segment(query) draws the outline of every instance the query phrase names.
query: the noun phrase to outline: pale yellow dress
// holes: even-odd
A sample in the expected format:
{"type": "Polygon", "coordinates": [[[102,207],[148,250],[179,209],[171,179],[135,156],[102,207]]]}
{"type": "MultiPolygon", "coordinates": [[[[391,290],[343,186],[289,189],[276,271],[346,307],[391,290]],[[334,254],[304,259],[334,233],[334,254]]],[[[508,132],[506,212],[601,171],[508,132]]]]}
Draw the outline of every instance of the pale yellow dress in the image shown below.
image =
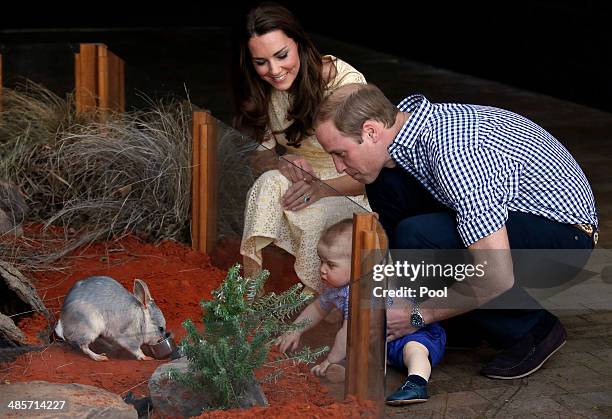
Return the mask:
{"type": "MultiPolygon", "coordinates": [[[[325,197],[298,211],[283,210],[280,199],[292,183],[276,169],[264,173],[258,178],[247,194],[243,236],[241,244],[241,254],[252,262],[261,268],[262,260],[262,249],[272,243],[295,256],[294,269],[303,284],[317,292],[321,292],[323,288],[319,276],[319,259],[317,253],[317,245],[321,232],[328,227],[344,218],[351,217],[355,211],[371,210],[364,195],[348,198],[339,196],[325,197]]],[[[300,147],[296,148],[288,145],[284,134],[275,134],[262,144],[270,150],[277,142],[287,148],[287,153],[302,156],[310,163],[318,178],[322,180],[332,179],[341,176],[336,170],[330,155],[324,151],[314,135],[302,140],[300,147]]],[[[274,89],[271,96],[271,105],[269,109],[270,128],[272,132],[282,131],[291,123],[286,117],[291,101],[289,93],[274,89]]],[[[337,75],[328,85],[327,90],[328,94],[340,86],[349,83],[366,83],[364,76],[348,64],[332,56],[328,56],[335,63],[337,75]]]]}

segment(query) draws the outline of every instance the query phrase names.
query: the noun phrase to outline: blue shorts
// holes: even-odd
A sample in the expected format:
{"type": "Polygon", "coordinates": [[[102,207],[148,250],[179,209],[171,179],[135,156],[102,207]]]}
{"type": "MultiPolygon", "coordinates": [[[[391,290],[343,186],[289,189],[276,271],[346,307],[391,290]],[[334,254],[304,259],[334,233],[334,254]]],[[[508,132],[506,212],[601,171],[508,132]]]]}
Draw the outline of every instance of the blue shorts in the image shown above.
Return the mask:
{"type": "Polygon", "coordinates": [[[425,346],[429,352],[429,359],[433,367],[440,362],[445,352],[446,336],[444,329],[437,323],[432,323],[418,330],[411,334],[402,337],[387,343],[387,362],[394,367],[401,369],[405,369],[403,354],[403,348],[409,342],[413,341],[418,342],[425,346]]]}

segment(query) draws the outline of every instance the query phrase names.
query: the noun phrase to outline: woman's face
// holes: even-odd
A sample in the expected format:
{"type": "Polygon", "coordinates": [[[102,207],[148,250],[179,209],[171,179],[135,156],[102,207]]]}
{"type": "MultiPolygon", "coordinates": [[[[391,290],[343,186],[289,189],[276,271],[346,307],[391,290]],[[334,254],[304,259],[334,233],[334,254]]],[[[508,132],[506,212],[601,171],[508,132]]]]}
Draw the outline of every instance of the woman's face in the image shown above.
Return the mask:
{"type": "Polygon", "coordinates": [[[298,51],[298,47],[295,41],[280,30],[275,30],[260,36],[255,35],[248,42],[248,46],[254,68],[259,76],[278,90],[286,91],[291,87],[299,72],[300,68],[300,61],[298,51]]]}

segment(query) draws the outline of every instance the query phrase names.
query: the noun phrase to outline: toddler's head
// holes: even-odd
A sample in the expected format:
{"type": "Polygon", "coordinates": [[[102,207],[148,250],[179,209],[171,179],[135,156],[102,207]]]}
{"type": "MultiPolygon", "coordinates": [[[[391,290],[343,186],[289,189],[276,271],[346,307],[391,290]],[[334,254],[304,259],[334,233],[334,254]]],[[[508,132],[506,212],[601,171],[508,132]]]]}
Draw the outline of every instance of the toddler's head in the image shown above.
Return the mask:
{"type": "Polygon", "coordinates": [[[351,264],[352,236],[353,223],[351,219],[347,218],[331,226],[324,231],[321,236],[318,243],[317,250],[321,262],[320,269],[321,279],[325,285],[335,288],[339,288],[348,284],[350,280],[351,264]]]}

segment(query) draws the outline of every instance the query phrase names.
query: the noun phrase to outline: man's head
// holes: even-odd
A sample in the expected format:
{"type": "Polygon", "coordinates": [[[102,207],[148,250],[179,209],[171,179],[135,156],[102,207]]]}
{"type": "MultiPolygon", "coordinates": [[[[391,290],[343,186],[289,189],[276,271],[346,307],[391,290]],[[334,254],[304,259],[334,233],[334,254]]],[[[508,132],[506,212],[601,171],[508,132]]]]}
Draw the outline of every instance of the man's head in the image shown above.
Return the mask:
{"type": "Polygon", "coordinates": [[[351,263],[352,237],[353,224],[352,219],[347,218],[329,227],[322,233],[318,243],[317,250],[321,262],[320,267],[321,280],[329,287],[338,288],[345,286],[350,282],[351,263]]]}
{"type": "Polygon", "coordinates": [[[320,106],[316,115],[314,124],[317,138],[324,149],[332,155],[338,173],[346,173],[362,183],[373,183],[382,168],[392,164],[387,148],[393,140],[399,129],[395,129],[399,121],[398,110],[377,87],[371,84],[348,84],[339,88],[327,97],[320,106]]]}

